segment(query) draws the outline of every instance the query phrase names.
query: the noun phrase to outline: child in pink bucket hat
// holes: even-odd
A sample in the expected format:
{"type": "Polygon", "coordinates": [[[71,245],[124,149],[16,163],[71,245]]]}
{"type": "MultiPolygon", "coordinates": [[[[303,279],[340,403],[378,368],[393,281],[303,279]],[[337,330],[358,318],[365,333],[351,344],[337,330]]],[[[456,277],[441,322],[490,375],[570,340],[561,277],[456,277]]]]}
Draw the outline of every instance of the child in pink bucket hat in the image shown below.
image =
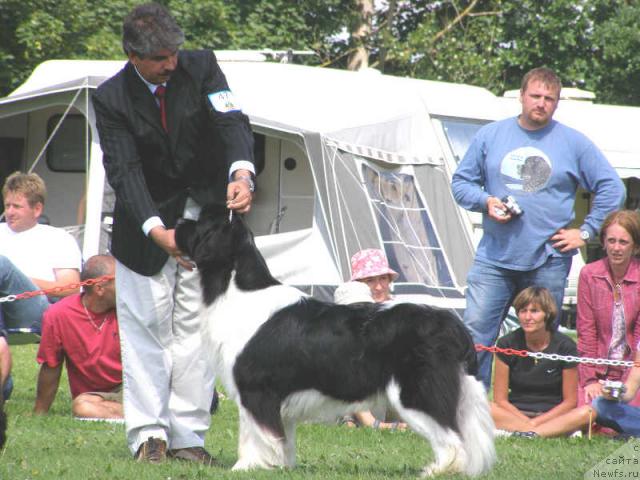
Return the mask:
{"type": "MultiPolygon", "coordinates": [[[[354,254],[351,259],[351,280],[339,286],[334,293],[335,303],[345,304],[361,302],[372,302],[381,303],[391,300],[390,283],[400,275],[390,268],[386,256],[381,249],[365,249],[354,254]]],[[[362,411],[342,418],[339,422],[352,426],[367,426],[379,429],[399,429],[404,430],[408,427],[405,423],[394,421],[389,422],[378,420],[371,411],[362,411]]],[[[383,410],[375,413],[384,418],[387,412],[383,410]]]]}
{"type": "Polygon", "coordinates": [[[375,302],[382,302],[391,300],[391,296],[390,283],[397,279],[399,274],[389,267],[385,253],[379,249],[364,249],[353,255],[351,259],[351,280],[364,282],[370,287],[373,298],[375,302]]]}
{"type": "Polygon", "coordinates": [[[398,278],[399,274],[389,267],[385,253],[379,249],[364,249],[353,255],[351,259],[351,271],[352,273],[351,280],[361,280],[365,278],[382,275],[392,275],[392,281],[398,278]]]}

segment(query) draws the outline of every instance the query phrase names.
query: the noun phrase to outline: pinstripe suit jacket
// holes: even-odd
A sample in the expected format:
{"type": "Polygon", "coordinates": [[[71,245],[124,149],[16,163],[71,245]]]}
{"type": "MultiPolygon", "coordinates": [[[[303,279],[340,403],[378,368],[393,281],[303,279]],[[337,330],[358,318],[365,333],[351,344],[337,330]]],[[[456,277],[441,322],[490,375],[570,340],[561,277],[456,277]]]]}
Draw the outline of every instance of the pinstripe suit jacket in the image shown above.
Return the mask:
{"type": "Polygon", "coordinates": [[[178,66],[167,83],[166,106],[168,134],[162,128],[159,110],[154,97],[131,63],[127,63],[123,70],[100,85],[93,96],[93,101],[107,179],[116,193],[111,251],[115,257],[133,271],[148,276],[159,272],[169,256],[142,232],[142,224],[151,216],[160,216],[168,229],[174,227],[183,210],[188,195],[201,204],[224,201],[229,167],[234,161],[243,160],[253,161],[253,139],[247,117],[239,111],[221,113],[215,110],[208,98],[209,94],[229,89],[226,79],[219,67],[213,53],[209,51],[180,51],[178,58],[178,66]]]}

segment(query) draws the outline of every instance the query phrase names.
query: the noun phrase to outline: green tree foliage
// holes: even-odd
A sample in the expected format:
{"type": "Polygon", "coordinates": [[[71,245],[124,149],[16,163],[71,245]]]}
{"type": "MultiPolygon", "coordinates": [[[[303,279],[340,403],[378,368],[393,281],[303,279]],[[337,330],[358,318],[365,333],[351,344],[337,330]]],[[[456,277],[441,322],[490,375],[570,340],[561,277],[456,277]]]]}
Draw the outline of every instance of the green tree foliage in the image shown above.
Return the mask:
{"type": "Polygon", "coordinates": [[[517,2],[501,2],[502,16],[503,40],[509,45],[501,53],[503,67],[505,71],[506,88],[517,88],[523,74],[533,67],[544,65],[554,69],[561,77],[565,86],[585,87],[588,79],[598,60],[595,54],[594,33],[600,23],[617,15],[617,11],[622,2],[614,0],[524,0],[517,2]]]}
{"type": "Polygon", "coordinates": [[[602,23],[596,26],[594,33],[594,46],[596,61],[591,72],[585,75],[586,79],[586,87],[597,92],[599,101],[604,102],[632,105],[640,105],[640,9],[637,5],[628,4],[618,9],[615,14],[602,23]]]}
{"type": "MultiPolygon", "coordinates": [[[[299,49],[315,51],[323,61],[329,62],[345,49],[343,43],[332,38],[349,23],[344,18],[350,14],[351,2],[340,0],[247,0],[231,2],[223,0],[158,0],[170,9],[185,32],[187,48],[238,49],[299,49]]],[[[48,59],[74,58],[107,59],[124,59],[121,44],[121,26],[123,17],[139,0],[4,0],[0,0],[0,95],[5,95],[25,80],[35,66],[48,59]]]]}
{"type": "Polygon", "coordinates": [[[337,37],[347,26],[354,14],[353,9],[356,2],[340,0],[247,0],[241,4],[235,48],[284,50],[288,49],[313,51],[317,54],[320,61],[330,63],[343,54],[346,45],[345,40],[337,37]]]}
{"type": "Polygon", "coordinates": [[[490,2],[441,2],[436,5],[430,5],[426,8],[423,20],[416,29],[408,33],[405,44],[408,49],[406,54],[408,62],[403,62],[411,76],[438,80],[460,82],[494,88],[502,85],[501,50],[503,31],[500,12],[495,10],[490,2]]]}
{"type": "Polygon", "coordinates": [[[172,13],[185,34],[185,48],[191,48],[226,49],[235,43],[234,39],[237,34],[236,22],[237,10],[232,4],[226,5],[224,0],[198,0],[194,1],[172,0],[164,3],[172,13]]]}
{"type": "Polygon", "coordinates": [[[123,58],[120,39],[122,12],[127,11],[135,2],[131,0],[113,0],[106,2],[99,0],[0,0],[0,90],[4,94],[19,85],[38,64],[48,59],[69,58],[90,58],[94,59],[123,58]]]}
{"type": "MultiPolygon", "coordinates": [[[[499,94],[508,89],[518,88],[522,75],[531,68],[544,65],[556,70],[567,86],[603,89],[603,85],[594,76],[602,64],[601,50],[609,52],[611,63],[622,67],[633,49],[625,52],[621,49],[615,55],[610,47],[604,48],[607,41],[598,32],[606,26],[611,34],[623,35],[618,25],[625,17],[630,27],[637,18],[629,12],[640,12],[639,6],[625,6],[626,2],[615,0],[451,0],[438,2],[411,2],[410,6],[416,14],[407,21],[401,10],[396,17],[395,38],[399,39],[390,50],[388,62],[392,71],[422,78],[468,83],[488,88],[499,94]],[[624,8],[628,14],[622,18],[619,13],[624,8]]],[[[616,101],[616,94],[606,96],[607,101],[616,101]]],[[[629,49],[634,42],[625,36],[629,49]]]]}

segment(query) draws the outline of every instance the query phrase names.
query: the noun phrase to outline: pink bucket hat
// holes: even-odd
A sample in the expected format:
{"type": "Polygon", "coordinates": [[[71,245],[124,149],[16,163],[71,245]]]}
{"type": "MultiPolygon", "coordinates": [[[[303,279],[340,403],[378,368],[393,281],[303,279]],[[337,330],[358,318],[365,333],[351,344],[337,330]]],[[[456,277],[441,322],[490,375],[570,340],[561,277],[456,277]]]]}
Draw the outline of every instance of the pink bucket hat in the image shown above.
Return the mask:
{"type": "Polygon", "coordinates": [[[383,251],[379,249],[366,249],[358,252],[352,256],[351,261],[352,281],[382,275],[388,274],[392,276],[392,281],[398,278],[399,274],[390,268],[386,257],[383,251]]]}

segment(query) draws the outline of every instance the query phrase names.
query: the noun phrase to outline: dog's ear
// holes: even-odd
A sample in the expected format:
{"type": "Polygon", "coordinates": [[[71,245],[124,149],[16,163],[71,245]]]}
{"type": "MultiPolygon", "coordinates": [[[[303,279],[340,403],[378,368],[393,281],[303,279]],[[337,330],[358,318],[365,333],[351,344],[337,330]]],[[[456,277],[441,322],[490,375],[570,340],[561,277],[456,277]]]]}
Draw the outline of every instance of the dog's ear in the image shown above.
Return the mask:
{"type": "MultiPolygon", "coordinates": [[[[202,210],[193,232],[191,232],[189,242],[191,243],[189,256],[200,267],[210,264],[223,265],[227,265],[233,262],[234,255],[233,222],[229,222],[229,210],[218,205],[209,205],[202,209],[202,210]]],[[[237,216],[233,215],[233,220],[237,220],[237,216]]]]}
{"type": "Polygon", "coordinates": [[[175,241],[179,249],[190,257],[193,257],[193,246],[195,238],[196,221],[182,218],[179,218],[176,224],[175,231],[175,241]]]}
{"type": "Polygon", "coordinates": [[[205,265],[210,264],[226,264],[232,261],[232,254],[233,254],[230,230],[230,225],[216,224],[206,222],[198,225],[196,237],[192,254],[190,255],[192,259],[200,268],[205,265]],[[203,226],[208,229],[202,230],[203,226]]]}

